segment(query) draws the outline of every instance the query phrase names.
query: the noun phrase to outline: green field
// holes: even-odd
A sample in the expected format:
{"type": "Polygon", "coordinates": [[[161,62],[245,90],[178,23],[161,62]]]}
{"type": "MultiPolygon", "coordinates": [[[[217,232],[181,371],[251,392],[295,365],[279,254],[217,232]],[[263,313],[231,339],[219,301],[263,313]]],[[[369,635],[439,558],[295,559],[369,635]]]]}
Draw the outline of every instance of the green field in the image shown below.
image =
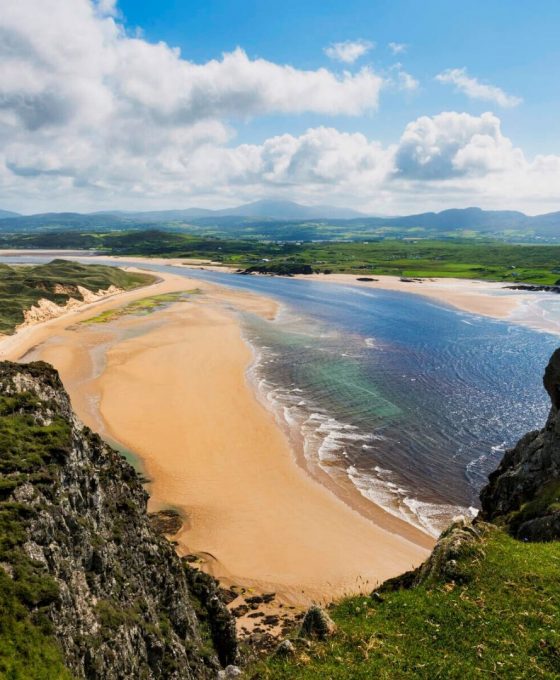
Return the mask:
{"type": "Polygon", "coordinates": [[[243,239],[220,239],[158,231],[102,233],[56,233],[20,236],[9,242],[14,247],[45,248],[92,248],[100,253],[183,258],[200,258],[241,269],[254,268],[273,273],[297,271],[305,265],[315,272],[344,272],[360,275],[384,274],[408,277],[453,277],[515,282],[554,284],[560,279],[560,245],[513,245],[495,241],[449,240],[444,241],[410,240],[380,240],[369,242],[275,242],[243,239]]]}
{"type": "Polygon", "coordinates": [[[430,582],[412,589],[383,593],[379,601],[368,597],[352,597],[333,607],[330,612],[339,630],[329,642],[312,642],[308,648],[295,639],[296,655],[290,660],[272,659],[255,665],[247,677],[262,680],[314,680],[321,678],[332,680],[397,680],[406,678],[456,680],[499,678],[534,680],[538,678],[550,680],[560,677],[560,543],[523,543],[494,528],[488,532],[481,545],[459,559],[458,576],[454,581],[430,582]]]}
{"type": "Polygon", "coordinates": [[[71,297],[82,299],[77,287],[81,286],[93,292],[113,286],[126,290],[145,285],[153,281],[154,277],[146,274],[126,272],[118,268],[99,265],[84,265],[63,260],[54,260],[49,264],[34,266],[11,266],[0,264],[0,333],[8,334],[13,332],[18,325],[24,321],[24,311],[37,304],[40,299],[46,299],[63,306],[71,297]]]}

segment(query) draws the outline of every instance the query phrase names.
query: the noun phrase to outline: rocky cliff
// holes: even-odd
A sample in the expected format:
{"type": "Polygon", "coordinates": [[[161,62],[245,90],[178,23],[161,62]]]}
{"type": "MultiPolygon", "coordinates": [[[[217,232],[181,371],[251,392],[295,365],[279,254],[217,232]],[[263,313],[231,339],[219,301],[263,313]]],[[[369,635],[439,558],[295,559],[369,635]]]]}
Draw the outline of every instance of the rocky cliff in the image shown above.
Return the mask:
{"type": "Polygon", "coordinates": [[[0,672],[5,677],[67,677],[88,678],[215,678],[221,666],[234,662],[237,652],[234,622],[221,600],[215,580],[193,569],[176,555],[172,545],[155,531],[146,512],[147,495],[134,469],[74,416],[69,399],[54,368],[41,362],[21,365],[0,362],[0,649],[0,672]],[[32,673],[18,671],[26,656],[32,673]]]}
{"type": "Polygon", "coordinates": [[[543,380],[544,386],[551,400],[551,407],[548,419],[543,429],[527,433],[513,449],[506,452],[497,470],[489,476],[489,484],[481,491],[482,519],[505,525],[515,537],[525,540],[547,541],[560,539],[560,348],[554,352],[546,369],[543,380]]]}

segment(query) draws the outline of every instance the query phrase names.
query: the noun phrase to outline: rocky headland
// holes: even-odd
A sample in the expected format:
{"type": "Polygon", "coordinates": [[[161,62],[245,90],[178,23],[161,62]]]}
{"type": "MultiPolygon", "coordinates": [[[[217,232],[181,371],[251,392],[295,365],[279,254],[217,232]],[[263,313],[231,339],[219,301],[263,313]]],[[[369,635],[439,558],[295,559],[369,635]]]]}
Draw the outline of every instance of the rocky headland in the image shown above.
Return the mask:
{"type": "Polygon", "coordinates": [[[55,370],[41,361],[25,365],[0,363],[0,487],[1,499],[0,576],[3,618],[0,628],[3,648],[16,648],[12,655],[0,655],[0,668],[6,677],[64,677],[87,678],[215,678],[220,668],[236,661],[237,645],[234,620],[221,599],[217,583],[177,556],[172,544],[155,530],[146,511],[148,497],[135,470],[74,416],[69,399],[55,370]],[[28,661],[34,665],[33,675],[18,674],[20,666],[28,661]]]}

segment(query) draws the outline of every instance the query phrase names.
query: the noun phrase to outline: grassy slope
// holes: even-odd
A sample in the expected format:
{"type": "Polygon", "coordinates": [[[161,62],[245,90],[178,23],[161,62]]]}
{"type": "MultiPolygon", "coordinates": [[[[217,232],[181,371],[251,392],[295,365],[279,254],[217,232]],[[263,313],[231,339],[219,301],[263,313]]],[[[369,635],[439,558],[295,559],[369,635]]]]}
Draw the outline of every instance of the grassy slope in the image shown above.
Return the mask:
{"type": "Polygon", "coordinates": [[[310,265],[315,271],[347,272],[357,274],[388,274],[400,276],[453,277],[554,284],[560,277],[560,246],[514,245],[494,241],[450,240],[443,241],[377,240],[369,243],[361,242],[280,243],[235,239],[219,239],[166,232],[147,231],[143,232],[80,233],[57,233],[12,237],[12,247],[90,248],[121,255],[135,255],[208,258],[225,264],[243,268],[263,264],[263,258],[270,260],[268,266],[273,270],[291,263],[310,265]]]}
{"type": "Polygon", "coordinates": [[[10,267],[6,265],[0,265],[0,333],[11,333],[17,325],[24,321],[23,311],[33,306],[43,297],[63,306],[69,300],[70,294],[54,293],[55,284],[70,286],[80,285],[94,292],[112,285],[128,290],[148,283],[154,279],[149,275],[126,272],[117,268],[100,265],[86,265],[54,259],[50,264],[27,267],[10,267]]]}
{"type": "Polygon", "coordinates": [[[347,598],[330,612],[338,627],[337,635],[327,643],[313,643],[310,649],[301,649],[293,660],[272,659],[254,668],[249,677],[258,678],[307,680],[316,678],[354,680],[417,678],[433,679],[508,678],[552,679],[560,676],[560,543],[528,544],[516,541],[496,528],[485,537],[481,552],[464,557],[460,566],[465,579],[462,584],[438,583],[413,589],[383,594],[384,602],[378,602],[366,597],[347,598]]]}
{"type": "Polygon", "coordinates": [[[41,610],[56,598],[58,590],[56,583],[45,572],[42,566],[28,558],[22,547],[26,539],[26,527],[31,519],[29,507],[8,500],[9,494],[26,479],[30,479],[47,491],[52,484],[50,468],[70,445],[70,428],[67,422],[59,419],[46,426],[37,425],[31,415],[36,400],[31,394],[23,393],[15,397],[0,396],[0,565],[0,677],[21,680],[32,677],[41,680],[71,678],[63,663],[61,651],[50,631],[50,625],[41,610]]]}

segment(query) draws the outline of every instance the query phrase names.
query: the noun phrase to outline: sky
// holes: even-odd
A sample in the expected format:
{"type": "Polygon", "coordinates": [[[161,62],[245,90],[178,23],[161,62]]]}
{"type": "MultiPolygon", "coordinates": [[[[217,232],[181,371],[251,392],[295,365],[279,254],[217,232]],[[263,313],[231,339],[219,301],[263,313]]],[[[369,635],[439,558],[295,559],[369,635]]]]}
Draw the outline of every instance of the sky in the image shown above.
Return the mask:
{"type": "Polygon", "coordinates": [[[0,15],[0,208],[21,212],[174,209],[194,206],[220,208],[264,198],[283,198],[311,205],[329,203],[373,214],[402,214],[476,205],[487,209],[519,209],[531,214],[560,210],[560,3],[556,0],[510,1],[386,0],[229,1],[219,0],[3,0],[0,15]]]}

